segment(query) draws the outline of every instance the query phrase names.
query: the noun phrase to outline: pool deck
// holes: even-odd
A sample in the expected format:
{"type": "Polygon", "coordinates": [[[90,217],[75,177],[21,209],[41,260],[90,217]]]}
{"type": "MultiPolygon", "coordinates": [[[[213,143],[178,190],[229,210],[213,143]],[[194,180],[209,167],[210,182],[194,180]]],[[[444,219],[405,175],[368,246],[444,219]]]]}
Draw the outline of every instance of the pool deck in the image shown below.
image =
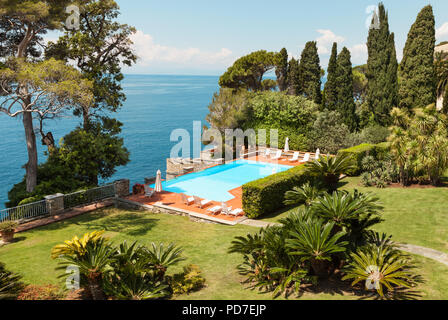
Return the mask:
{"type": "MultiPolygon", "coordinates": [[[[206,210],[208,209],[221,204],[221,202],[214,201],[210,202],[207,206],[202,209],[193,204],[188,206],[182,202],[180,194],[164,191],[160,193],[157,193],[150,198],[143,195],[132,195],[124,199],[135,204],[139,204],[147,208],[156,207],[163,209],[168,209],[179,212],[181,214],[187,214],[194,218],[202,219],[229,225],[234,225],[245,220],[247,218],[242,214],[236,217],[222,214],[213,215],[206,210]]],[[[288,156],[276,161],[260,156],[245,157],[245,160],[292,166],[302,165],[304,163],[292,162],[287,159],[292,157],[292,151],[288,156]]],[[[227,202],[224,202],[233,209],[242,208],[242,186],[228,191],[235,197],[227,202]]],[[[310,156],[314,156],[312,152],[310,156]]]]}

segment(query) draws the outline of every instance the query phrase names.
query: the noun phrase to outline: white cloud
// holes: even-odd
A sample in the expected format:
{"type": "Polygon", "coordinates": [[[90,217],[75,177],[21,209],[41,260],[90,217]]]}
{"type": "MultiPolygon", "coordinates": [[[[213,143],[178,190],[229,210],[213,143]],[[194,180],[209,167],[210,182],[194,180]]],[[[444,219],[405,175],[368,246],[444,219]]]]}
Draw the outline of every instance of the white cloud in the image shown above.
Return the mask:
{"type": "Polygon", "coordinates": [[[342,36],[338,36],[331,31],[332,30],[324,29],[319,29],[316,31],[322,35],[316,39],[319,54],[324,55],[330,54],[331,48],[334,42],[340,43],[345,41],[346,40],[342,36]]]}
{"type": "Polygon", "coordinates": [[[355,65],[365,64],[367,61],[368,56],[368,52],[367,45],[365,44],[357,44],[349,48],[349,50],[351,53],[352,63],[355,65]]]}
{"type": "Polygon", "coordinates": [[[160,62],[167,62],[185,66],[194,66],[200,64],[204,64],[220,66],[224,65],[226,66],[233,62],[234,58],[231,50],[224,48],[216,52],[210,52],[201,50],[201,49],[192,47],[188,48],[181,48],[166,46],[155,43],[155,42],[152,36],[141,31],[137,31],[131,38],[134,43],[134,48],[139,58],[138,64],[142,66],[148,66],[160,62]]]}
{"type": "Polygon", "coordinates": [[[443,41],[448,40],[448,22],[445,22],[443,25],[436,30],[436,39],[439,41],[443,41]]]}

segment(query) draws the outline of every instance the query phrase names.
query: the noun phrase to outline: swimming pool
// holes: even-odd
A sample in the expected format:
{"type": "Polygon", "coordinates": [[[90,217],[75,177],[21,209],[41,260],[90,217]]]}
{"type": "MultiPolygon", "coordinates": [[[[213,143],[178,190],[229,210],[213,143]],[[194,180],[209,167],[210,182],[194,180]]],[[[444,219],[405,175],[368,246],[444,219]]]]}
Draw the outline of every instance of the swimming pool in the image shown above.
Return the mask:
{"type": "Polygon", "coordinates": [[[197,196],[201,198],[222,202],[229,201],[235,197],[228,192],[247,183],[270,175],[274,173],[285,171],[293,167],[291,166],[266,163],[247,160],[238,160],[230,163],[209,168],[202,171],[184,175],[172,180],[162,182],[163,190],[175,193],[184,193],[190,196],[197,196]]]}

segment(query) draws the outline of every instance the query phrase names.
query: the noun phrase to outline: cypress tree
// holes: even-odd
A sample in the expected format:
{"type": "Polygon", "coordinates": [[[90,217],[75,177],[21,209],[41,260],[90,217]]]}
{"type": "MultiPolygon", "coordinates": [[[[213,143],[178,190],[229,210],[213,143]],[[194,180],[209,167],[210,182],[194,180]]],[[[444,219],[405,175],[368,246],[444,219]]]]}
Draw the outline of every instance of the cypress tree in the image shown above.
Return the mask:
{"type": "Polygon", "coordinates": [[[306,43],[304,50],[302,51],[301,58],[299,66],[300,77],[299,86],[299,94],[302,94],[306,97],[314,101],[315,103],[320,105],[322,101],[321,84],[321,73],[320,60],[318,55],[317,44],[314,40],[306,43]]]}
{"type": "Polygon", "coordinates": [[[415,22],[410,29],[403,53],[403,59],[400,65],[400,69],[399,73],[400,79],[400,87],[399,91],[400,101],[400,107],[411,109],[417,107],[425,107],[430,104],[435,103],[436,99],[436,80],[434,64],[435,32],[435,20],[432,8],[429,4],[420,11],[415,22]]]}
{"type": "Polygon", "coordinates": [[[325,85],[323,96],[323,106],[327,109],[333,111],[336,109],[337,97],[337,86],[338,88],[337,77],[338,66],[337,57],[337,44],[336,41],[333,45],[327,71],[327,81],[325,85]]]}
{"type": "Polygon", "coordinates": [[[298,95],[300,86],[299,82],[300,80],[299,63],[296,59],[292,58],[289,63],[288,70],[288,78],[287,76],[288,84],[288,94],[293,95],[298,95]]]}
{"type": "Polygon", "coordinates": [[[398,78],[397,76],[398,66],[395,47],[394,34],[389,32],[388,15],[383,4],[381,2],[378,7],[378,13],[372,20],[372,25],[369,31],[367,46],[368,46],[368,54],[367,71],[366,75],[368,80],[366,100],[369,111],[373,114],[375,122],[381,125],[390,125],[390,112],[392,108],[398,106],[398,78]]]}
{"type": "Polygon", "coordinates": [[[277,56],[276,67],[276,74],[278,86],[280,91],[284,91],[287,90],[288,86],[288,82],[287,78],[288,74],[288,54],[286,48],[283,48],[279,53],[277,56]]]}
{"type": "Polygon", "coordinates": [[[342,117],[344,122],[347,126],[352,132],[357,128],[356,111],[356,106],[354,101],[353,90],[353,75],[352,70],[351,55],[349,51],[345,46],[337,57],[337,100],[336,109],[342,117]]]}

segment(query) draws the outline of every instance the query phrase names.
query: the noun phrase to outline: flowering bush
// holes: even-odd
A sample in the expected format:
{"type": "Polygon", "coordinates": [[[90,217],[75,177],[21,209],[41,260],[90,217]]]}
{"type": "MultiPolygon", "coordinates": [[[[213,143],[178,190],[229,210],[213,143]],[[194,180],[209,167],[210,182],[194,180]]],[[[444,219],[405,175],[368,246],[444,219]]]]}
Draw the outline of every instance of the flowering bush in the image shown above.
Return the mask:
{"type": "Polygon", "coordinates": [[[144,185],[142,184],[138,184],[138,183],[134,185],[132,189],[133,190],[133,194],[136,195],[142,194],[146,191],[144,191],[144,185]]]}

